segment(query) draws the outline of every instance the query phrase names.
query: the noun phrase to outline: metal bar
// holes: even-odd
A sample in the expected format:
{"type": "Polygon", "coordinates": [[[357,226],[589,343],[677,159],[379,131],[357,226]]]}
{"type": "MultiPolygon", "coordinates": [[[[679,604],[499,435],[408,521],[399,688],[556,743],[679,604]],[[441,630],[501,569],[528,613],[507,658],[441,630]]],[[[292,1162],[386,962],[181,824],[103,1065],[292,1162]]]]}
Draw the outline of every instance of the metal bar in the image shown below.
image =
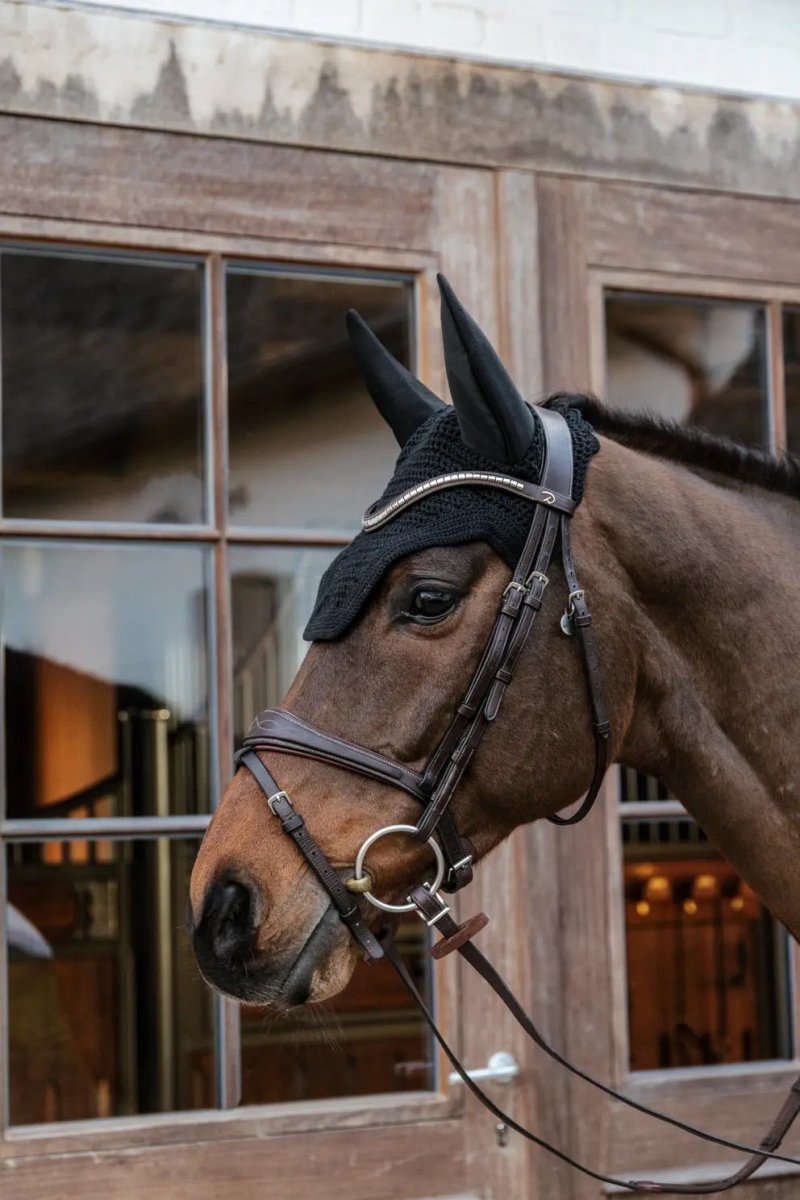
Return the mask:
{"type": "Polygon", "coordinates": [[[784,453],[787,448],[787,430],[784,351],[783,340],[783,310],[780,302],[772,300],[767,306],[768,377],[769,447],[773,453],[784,453]]]}
{"type": "MultiPolygon", "coordinates": [[[[222,531],[222,537],[214,549],[214,599],[212,619],[212,637],[214,670],[212,674],[212,725],[215,735],[212,809],[217,806],[233,772],[233,640],[229,556],[227,539],[230,483],[227,343],[226,266],[220,255],[211,255],[208,261],[209,296],[207,333],[210,365],[211,435],[211,463],[214,525],[222,531]]],[[[216,1095],[219,1106],[228,1109],[238,1106],[241,1099],[241,1027],[239,1006],[225,997],[216,997],[215,1002],[216,1095]]]]}
{"type": "Polygon", "coordinates": [[[232,686],[233,682],[233,642],[228,547],[227,543],[229,480],[227,376],[227,347],[225,289],[225,266],[219,255],[210,258],[210,332],[213,364],[212,379],[213,444],[212,465],[214,480],[215,523],[223,534],[214,551],[214,637],[216,648],[214,681],[217,751],[217,775],[214,783],[215,795],[211,806],[215,807],[232,774],[233,736],[232,686]]]}
{"type": "Polygon", "coordinates": [[[690,815],[682,804],[676,800],[662,800],[657,801],[634,801],[619,803],[619,815],[624,820],[641,820],[652,819],[656,820],[680,817],[689,818],[690,815]]]}
{"type": "Polygon", "coordinates": [[[217,542],[221,536],[220,531],[210,526],[144,523],[72,521],[39,521],[23,519],[0,520],[0,535],[12,537],[104,540],[143,540],[159,542],[217,542]]]}
{"type": "Polygon", "coordinates": [[[6,821],[0,825],[0,841],[11,842],[36,842],[50,840],[99,839],[131,840],[158,837],[183,837],[202,836],[211,820],[210,814],[185,814],[172,816],[141,816],[67,819],[15,819],[6,821]]]}
{"type": "MultiPolygon", "coordinates": [[[[173,1073],[174,1049],[173,1013],[175,994],[174,967],[172,953],[172,868],[171,847],[163,839],[159,839],[153,848],[155,860],[154,901],[155,945],[152,949],[152,961],[156,971],[157,987],[157,1011],[156,1026],[158,1098],[162,1110],[169,1111],[175,1107],[175,1094],[173,1073]]],[[[168,713],[163,710],[152,715],[147,732],[147,749],[150,783],[154,795],[156,811],[163,817],[169,815],[170,803],[168,713]]]]}

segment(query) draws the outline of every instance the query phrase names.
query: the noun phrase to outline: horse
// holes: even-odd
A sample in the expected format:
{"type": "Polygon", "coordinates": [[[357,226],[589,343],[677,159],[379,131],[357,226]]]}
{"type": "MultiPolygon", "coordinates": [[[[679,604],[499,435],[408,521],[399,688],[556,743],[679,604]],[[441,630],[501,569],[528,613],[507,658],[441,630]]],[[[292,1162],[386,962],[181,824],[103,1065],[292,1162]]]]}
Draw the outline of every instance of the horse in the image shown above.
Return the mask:
{"type": "MultiPolygon", "coordinates": [[[[314,641],[281,706],[288,718],[336,743],[421,778],[460,709],[512,587],[516,557],[505,537],[525,501],[459,475],[519,479],[533,496],[543,478],[542,431],[558,413],[572,440],[578,491],[560,501],[582,582],[574,589],[567,557],[538,573],[536,634],[522,645],[500,709],[486,718],[449,795],[449,814],[470,871],[520,824],[560,815],[596,785],[598,762],[622,764],[661,779],[778,919],[800,936],[800,876],[794,867],[800,845],[800,652],[800,464],[644,415],[614,413],[589,396],[555,395],[541,407],[527,405],[488,340],[442,281],[442,326],[452,406],[446,405],[389,355],[353,313],[348,323],[369,391],[403,449],[386,494],[365,516],[364,530],[327,573],[307,633],[314,641]],[[370,528],[413,500],[421,517],[376,551],[370,528]],[[425,464],[440,452],[445,428],[454,471],[447,491],[425,494],[425,464]],[[585,596],[591,600],[596,662],[587,664],[575,650],[574,617],[585,596]],[[414,462],[416,486],[397,494],[414,462]],[[601,718],[592,682],[602,680],[601,718]]],[[[341,751],[309,757],[290,738],[256,741],[213,815],[192,872],[189,927],[204,977],[223,994],[280,1011],[333,996],[345,987],[369,937],[354,938],[306,854],[291,845],[265,805],[265,777],[285,803],[302,819],[337,880],[390,906],[406,902],[429,876],[436,839],[419,837],[419,797],[384,770],[353,773],[341,751]],[[404,827],[398,836],[373,839],[377,826],[404,827]]],[[[386,915],[360,900],[358,922],[379,932],[386,915]]]]}

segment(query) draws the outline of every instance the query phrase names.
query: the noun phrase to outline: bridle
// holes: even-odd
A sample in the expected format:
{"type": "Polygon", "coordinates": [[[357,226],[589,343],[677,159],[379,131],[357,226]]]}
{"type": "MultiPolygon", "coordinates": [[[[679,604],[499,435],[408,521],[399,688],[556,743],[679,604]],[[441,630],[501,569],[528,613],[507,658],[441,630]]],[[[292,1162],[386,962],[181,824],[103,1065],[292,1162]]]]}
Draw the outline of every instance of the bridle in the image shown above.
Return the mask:
{"type": "Polygon", "coordinates": [[[572,825],[586,817],[598,796],[609,762],[610,733],[590,613],[575,570],[570,539],[570,519],[577,505],[573,499],[573,448],[567,421],[556,410],[536,409],[545,437],[540,485],[488,471],[463,471],[437,476],[368,511],[362,523],[365,532],[379,528],[429,494],[453,487],[490,487],[528,499],[535,506],[527,537],[511,578],[501,596],[495,621],[470,683],[443,736],[422,772],[320,729],[284,710],[267,709],[257,716],[235,760],[248,768],[265,794],[269,808],[322,883],[340,917],[369,960],[387,957],[412,995],[439,1044],[467,1087],[502,1123],[595,1180],[628,1189],[655,1193],[710,1194],[727,1190],[749,1178],[769,1157],[798,1166],[799,1161],[775,1152],[800,1109],[800,1078],[795,1082],[770,1131],[756,1148],[710,1134],[645,1106],[588,1075],[551,1048],[496,970],[471,942],[489,919],[481,913],[457,925],[439,891],[457,893],[472,880],[474,848],[459,832],[449,805],[487,727],[495,720],[543,601],[551,562],[559,541],[568,597],[560,628],[580,646],[591,710],[595,749],[593,777],[584,799],[572,816],[550,816],[557,825],[572,825]],[[612,1178],[590,1169],[513,1120],[480,1089],[449,1045],[389,937],[379,940],[365,921],[357,897],[391,914],[414,911],[442,936],[430,951],[435,959],[457,950],[492,988],[527,1035],[559,1065],[621,1103],[703,1139],[752,1156],[738,1171],[723,1180],[701,1184],[669,1184],[612,1178]],[[403,790],[423,807],[416,825],[388,825],[371,834],[357,852],[352,876],[346,880],[330,863],[291,802],[257,754],[256,750],[274,750],[326,762],[403,790]],[[372,880],[365,866],[366,854],[379,839],[401,832],[428,844],[436,863],[434,880],[412,889],[405,904],[389,904],[372,895],[372,880]]]}

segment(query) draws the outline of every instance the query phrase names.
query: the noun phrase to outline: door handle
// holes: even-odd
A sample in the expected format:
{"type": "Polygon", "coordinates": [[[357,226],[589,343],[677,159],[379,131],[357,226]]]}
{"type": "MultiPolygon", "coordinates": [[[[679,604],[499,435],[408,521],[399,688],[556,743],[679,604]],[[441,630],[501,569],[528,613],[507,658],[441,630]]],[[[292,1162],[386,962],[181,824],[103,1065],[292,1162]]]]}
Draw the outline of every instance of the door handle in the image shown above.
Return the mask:
{"type": "MultiPolygon", "coordinates": [[[[520,1070],[519,1064],[511,1052],[499,1051],[492,1054],[486,1067],[473,1070],[467,1072],[471,1080],[478,1082],[490,1082],[504,1084],[509,1084],[518,1077],[520,1070]]],[[[447,1078],[450,1085],[460,1084],[464,1082],[457,1072],[451,1072],[447,1078]]]]}

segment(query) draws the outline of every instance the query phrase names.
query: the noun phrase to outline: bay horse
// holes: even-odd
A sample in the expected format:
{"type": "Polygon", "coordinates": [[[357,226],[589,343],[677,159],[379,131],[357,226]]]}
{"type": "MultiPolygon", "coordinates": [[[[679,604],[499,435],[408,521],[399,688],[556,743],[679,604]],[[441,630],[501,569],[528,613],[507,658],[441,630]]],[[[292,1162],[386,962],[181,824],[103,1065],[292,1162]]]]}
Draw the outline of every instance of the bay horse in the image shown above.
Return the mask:
{"type": "MultiPolygon", "coordinates": [[[[561,498],[582,580],[576,590],[554,559],[542,577],[535,637],[523,645],[498,718],[485,721],[448,805],[470,870],[517,826],[564,811],[596,784],[598,728],[605,740],[602,764],[615,761],[661,779],[791,934],[800,936],[800,672],[800,464],[652,419],[613,413],[589,397],[555,396],[541,409],[526,405],[490,344],[441,280],[445,358],[453,406],[446,406],[388,354],[354,314],[348,320],[368,390],[404,448],[385,497],[368,511],[363,532],[326,574],[307,634],[315,640],[282,704],[286,719],[341,745],[421,779],[477,671],[515,577],[508,533],[524,500],[503,495],[487,479],[519,479],[541,505],[544,477],[531,480],[531,461],[543,471],[542,433],[557,412],[572,440],[578,483],[586,495],[561,498]],[[599,720],[595,700],[569,625],[585,595],[591,602],[606,721],[599,720]],[[406,521],[394,539],[371,541],[370,522],[387,521],[397,500],[433,520],[406,521]],[[429,496],[421,486],[442,467],[451,467],[448,491],[429,496]],[[586,427],[598,437],[586,453],[586,427]]],[[[429,876],[434,839],[394,836],[370,843],[365,863],[354,873],[358,851],[380,826],[418,827],[420,799],[380,769],[353,774],[343,753],[309,757],[290,740],[255,741],[213,816],[191,875],[190,922],[197,959],[206,980],[226,995],[281,1011],[338,994],[384,919],[380,911],[356,901],[362,937],[352,935],[308,853],[287,843],[288,822],[298,820],[337,879],[390,905],[405,903],[429,876]]]]}

